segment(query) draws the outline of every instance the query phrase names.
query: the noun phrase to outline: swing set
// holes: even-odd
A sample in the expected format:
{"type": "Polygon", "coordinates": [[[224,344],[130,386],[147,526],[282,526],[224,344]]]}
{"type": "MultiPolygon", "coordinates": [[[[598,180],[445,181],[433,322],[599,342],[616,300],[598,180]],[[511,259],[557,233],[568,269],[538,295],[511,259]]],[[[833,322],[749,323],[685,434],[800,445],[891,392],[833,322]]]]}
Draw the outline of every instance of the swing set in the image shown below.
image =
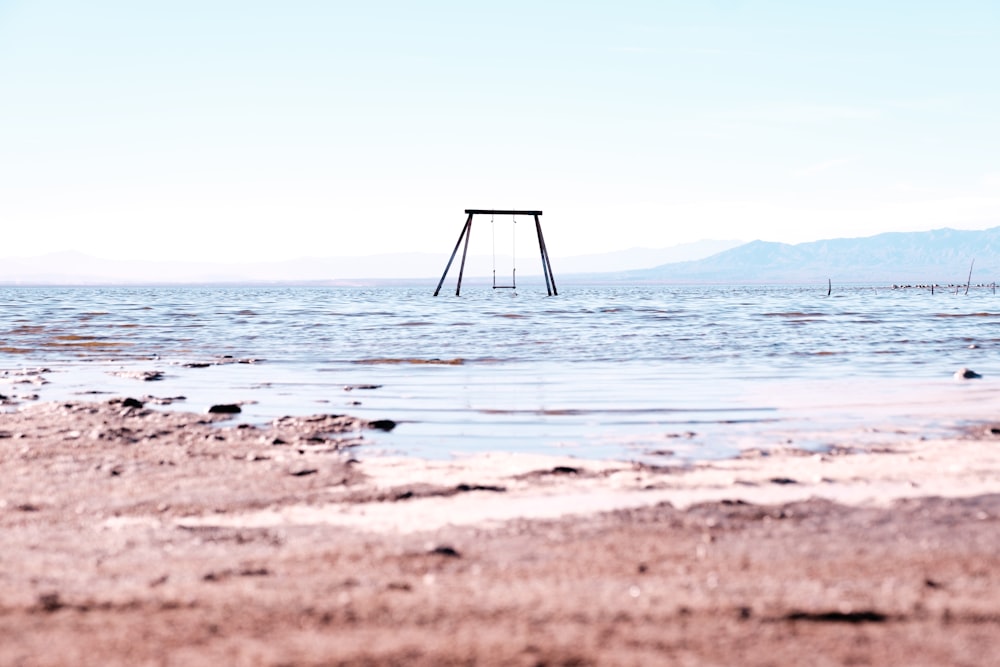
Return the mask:
{"type": "Polygon", "coordinates": [[[539,219],[543,211],[466,209],[467,219],[433,296],[438,296],[464,237],[465,240],[455,295],[459,297],[461,288],[471,231],[472,222],[475,215],[490,215],[493,240],[493,289],[516,289],[516,216],[532,216],[535,224],[546,287],[549,296],[558,295],[539,219]],[[512,265],[511,284],[497,284],[496,269],[496,234],[494,220],[498,216],[512,215],[512,265]]]}

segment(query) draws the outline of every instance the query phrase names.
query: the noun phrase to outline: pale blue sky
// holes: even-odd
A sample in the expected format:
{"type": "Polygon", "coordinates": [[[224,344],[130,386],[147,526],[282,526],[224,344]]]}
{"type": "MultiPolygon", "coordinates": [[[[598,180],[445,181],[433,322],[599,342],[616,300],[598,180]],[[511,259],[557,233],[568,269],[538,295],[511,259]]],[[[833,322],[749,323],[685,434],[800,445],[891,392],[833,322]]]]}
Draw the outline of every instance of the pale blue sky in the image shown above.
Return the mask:
{"type": "Polygon", "coordinates": [[[72,249],[111,258],[254,260],[403,251],[450,252],[468,207],[541,208],[550,253],[561,256],[639,246],[663,247],[704,238],[789,241],[949,227],[981,228],[1000,224],[1000,2],[992,1],[807,3],[790,1],[438,2],[0,0],[0,215],[4,228],[3,257],[72,249]]]}

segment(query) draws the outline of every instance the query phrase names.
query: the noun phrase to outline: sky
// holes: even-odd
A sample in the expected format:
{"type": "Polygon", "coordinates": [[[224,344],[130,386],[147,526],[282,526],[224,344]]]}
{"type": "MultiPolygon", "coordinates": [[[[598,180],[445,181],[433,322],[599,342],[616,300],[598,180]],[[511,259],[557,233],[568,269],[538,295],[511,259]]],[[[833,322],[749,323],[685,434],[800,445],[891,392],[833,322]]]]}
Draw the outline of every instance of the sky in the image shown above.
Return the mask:
{"type": "MultiPolygon", "coordinates": [[[[980,229],[1000,225],[1000,6],[996,0],[937,2],[878,0],[813,3],[785,0],[672,0],[449,2],[301,0],[0,0],[0,258],[74,250],[106,258],[236,262],[416,251],[449,255],[470,208],[540,209],[549,253],[557,257],[641,247],[658,248],[705,239],[803,241],[945,227],[980,229]]],[[[489,252],[490,237],[477,217],[471,251],[489,252]]]]}

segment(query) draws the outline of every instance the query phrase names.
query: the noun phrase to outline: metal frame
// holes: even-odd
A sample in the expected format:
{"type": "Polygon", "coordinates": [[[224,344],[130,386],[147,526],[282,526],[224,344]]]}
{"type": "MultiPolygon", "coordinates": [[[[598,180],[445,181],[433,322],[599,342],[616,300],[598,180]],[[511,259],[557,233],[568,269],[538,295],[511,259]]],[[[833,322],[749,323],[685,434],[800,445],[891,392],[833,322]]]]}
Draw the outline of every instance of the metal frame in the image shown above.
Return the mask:
{"type": "Polygon", "coordinates": [[[434,292],[434,297],[438,295],[464,238],[465,240],[455,295],[459,297],[462,282],[473,218],[476,215],[512,215],[533,216],[538,240],[543,270],[548,296],[558,295],[539,219],[543,211],[466,209],[465,212],[468,216],[440,280],[434,292]]]}

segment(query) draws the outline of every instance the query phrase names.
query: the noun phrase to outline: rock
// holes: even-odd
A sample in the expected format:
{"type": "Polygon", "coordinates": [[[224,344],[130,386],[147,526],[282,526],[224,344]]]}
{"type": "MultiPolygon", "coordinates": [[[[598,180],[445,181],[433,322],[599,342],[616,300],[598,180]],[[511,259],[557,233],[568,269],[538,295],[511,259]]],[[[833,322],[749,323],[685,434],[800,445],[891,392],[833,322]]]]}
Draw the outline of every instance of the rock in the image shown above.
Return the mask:
{"type": "Polygon", "coordinates": [[[460,558],[461,554],[453,547],[449,545],[439,545],[429,551],[432,554],[452,558],[460,558]]]}
{"type": "Polygon", "coordinates": [[[211,406],[208,410],[208,414],[237,414],[241,413],[241,409],[239,405],[235,404],[217,404],[211,406]]]}
{"type": "Polygon", "coordinates": [[[974,379],[981,378],[982,375],[970,369],[963,367],[954,373],[953,377],[957,380],[970,379],[974,379]]]}
{"type": "Polygon", "coordinates": [[[127,408],[141,408],[145,405],[142,402],[134,398],[129,397],[122,400],[121,405],[127,408]]]}
{"type": "Polygon", "coordinates": [[[39,595],[37,601],[37,607],[44,612],[51,613],[61,609],[66,605],[61,601],[59,593],[55,592],[50,592],[39,595]]]}

